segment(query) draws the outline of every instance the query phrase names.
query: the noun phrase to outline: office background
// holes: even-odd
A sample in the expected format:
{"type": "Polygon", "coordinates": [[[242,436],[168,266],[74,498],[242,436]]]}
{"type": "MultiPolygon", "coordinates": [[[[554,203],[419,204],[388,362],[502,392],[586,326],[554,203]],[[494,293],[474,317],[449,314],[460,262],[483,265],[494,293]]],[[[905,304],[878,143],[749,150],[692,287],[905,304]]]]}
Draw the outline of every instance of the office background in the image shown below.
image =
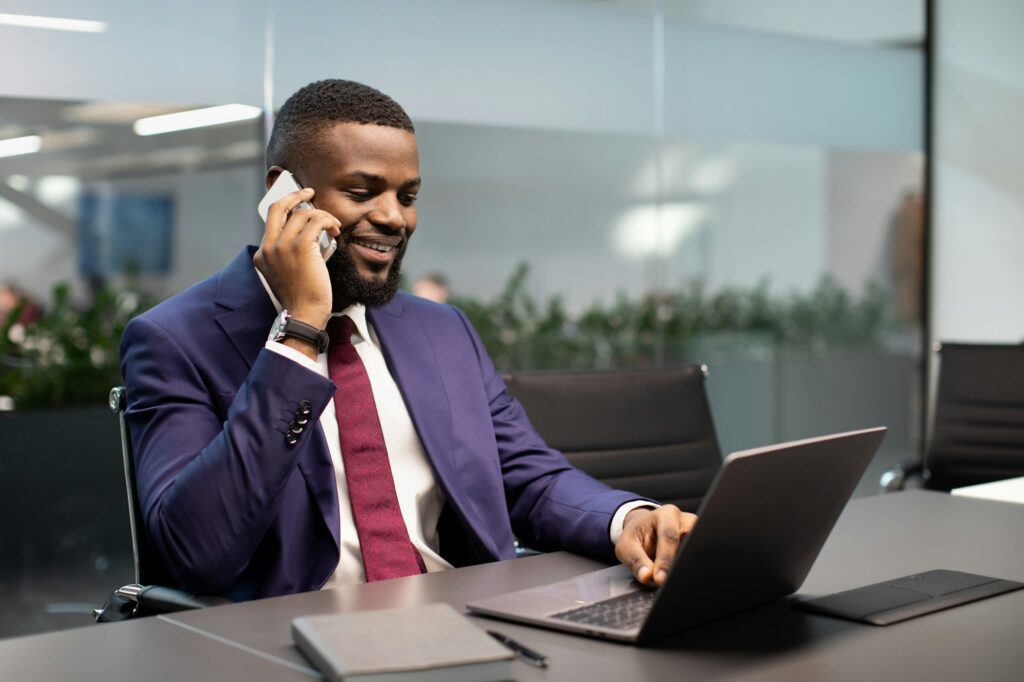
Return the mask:
{"type": "MultiPolygon", "coordinates": [[[[873,474],[920,449],[929,340],[1020,340],[1021,314],[1015,305],[1022,237],[1022,63],[1012,49],[1024,9],[1009,1],[931,2],[933,106],[926,117],[928,9],[922,0],[860,2],[793,0],[466,0],[303,3],[219,1],[187,7],[108,0],[84,8],[74,2],[9,2],[4,12],[88,19],[105,24],[98,33],[0,27],[0,139],[40,134],[40,153],[0,159],[0,275],[37,301],[68,350],[63,355],[6,339],[6,377],[37,372],[40,359],[66,369],[79,326],[90,334],[78,357],[95,368],[117,360],[82,314],[103,290],[111,323],[218,270],[246,243],[258,241],[266,114],[310,80],[337,76],[366,82],[397,98],[416,122],[424,180],[420,228],[405,263],[407,283],[439,271],[477,322],[501,367],[598,367],[694,361],[710,365],[709,393],[723,451],[882,422],[892,431],[873,474]],[[130,128],[146,114],[229,103],[260,107],[265,116],[231,125],[140,139],[130,128]],[[932,216],[926,221],[926,150],[932,153],[932,216]],[[69,286],[64,304],[51,293],[63,282],[69,286]],[[133,239],[148,247],[117,251],[133,239]]],[[[9,434],[0,463],[3,498],[0,636],[84,623],[89,609],[130,574],[114,419],[102,412],[104,392],[75,393],[74,373],[61,390],[18,396],[16,383],[0,422],[9,434]],[[54,459],[42,443],[51,432],[65,439],[54,459]]]]}

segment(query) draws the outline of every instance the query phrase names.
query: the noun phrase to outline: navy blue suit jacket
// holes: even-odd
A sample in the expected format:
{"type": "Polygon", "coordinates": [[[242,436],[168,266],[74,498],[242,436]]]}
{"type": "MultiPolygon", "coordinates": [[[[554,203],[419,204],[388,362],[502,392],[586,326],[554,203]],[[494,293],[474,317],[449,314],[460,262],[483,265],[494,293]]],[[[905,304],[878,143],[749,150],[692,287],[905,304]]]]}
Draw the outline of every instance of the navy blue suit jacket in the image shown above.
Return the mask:
{"type": "MultiPolygon", "coordinates": [[[[253,268],[251,246],[222,271],[134,319],[124,331],[121,353],[128,400],[126,416],[135,454],[138,489],[147,535],[172,579],[189,590],[244,599],[319,589],[337,567],[339,521],[337,487],[327,445],[317,419],[336,391],[333,382],[263,347],[276,313],[253,268]],[[303,400],[312,404],[312,424],[292,446],[283,434],[303,400]]],[[[442,555],[457,565],[514,558],[513,534],[539,549],[564,549],[612,561],[615,557],[608,535],[610,518],[619,505],[638,496],[611,489],[570,466],[562,455],[546,446],[506,388],[473,328],[460,310],[400,293],[390,304],[367,312],[447,502],[439,532],[442,555]]]]}

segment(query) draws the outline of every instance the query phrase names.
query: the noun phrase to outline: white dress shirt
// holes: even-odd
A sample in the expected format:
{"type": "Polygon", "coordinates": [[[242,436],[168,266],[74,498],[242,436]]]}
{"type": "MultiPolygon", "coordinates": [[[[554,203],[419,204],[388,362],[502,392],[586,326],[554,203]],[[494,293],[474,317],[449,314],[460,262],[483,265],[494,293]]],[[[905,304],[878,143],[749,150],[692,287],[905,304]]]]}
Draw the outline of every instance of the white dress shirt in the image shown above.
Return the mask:
{"type": "MultiPolygon", "coordinates": [[[[354,346],[367,371],[378,412],[401,512],[411,541],[421,555],[429,573],[453,567],[438,554],[437,525],[445,500],[398,388],[387,366],[375,332],[368,322],[365,307],[359,303],[333,315],[348,315],[355,323],[354,346]]],[[[323,588],[366,581],[358,538],[351,509],[341,453],[337,421],[333,399],[319,417],[333,465],[338,492],[340,524],[340,558],[338,566],[323,588]]],[[[320,353],[316,363],[302,353],[276,341],[268,340],[265,348],[291,359],[329,379],[327,353],[320,353]]],[[[621,505],[613,517],[610,529],[610,540],[614,545],[621,535],[625,515],[634,508],[654,505],[639,500],[621,505]]],[[[258,268],[257,274],[278,313],[283,309],[258,268]]]]}

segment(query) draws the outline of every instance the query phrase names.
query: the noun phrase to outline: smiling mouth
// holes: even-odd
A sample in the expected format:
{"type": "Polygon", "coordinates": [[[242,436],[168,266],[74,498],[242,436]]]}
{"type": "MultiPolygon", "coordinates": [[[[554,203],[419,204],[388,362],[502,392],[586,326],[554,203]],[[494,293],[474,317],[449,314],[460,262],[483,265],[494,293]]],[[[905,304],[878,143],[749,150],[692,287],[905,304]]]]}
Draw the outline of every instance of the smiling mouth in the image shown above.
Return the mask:
{"type": "Polygon", "coordinates": [[[347,242],[351,249],[353,247],[363,261],[375,267],[382,267],[390,263],[401,255],[401,248],[405,240],[403,235],[385,235],[373,233],[375,234],[353,235],[348,237],[347,242]]]}
{"type": "Polygon", "coordinates": [[[356,245],[379,252],[383,254],[388,254],[400,244],[400,242],[393,244],[367,240],[363,239],[353,238],[349,240],[349,242],[356,245]]]}

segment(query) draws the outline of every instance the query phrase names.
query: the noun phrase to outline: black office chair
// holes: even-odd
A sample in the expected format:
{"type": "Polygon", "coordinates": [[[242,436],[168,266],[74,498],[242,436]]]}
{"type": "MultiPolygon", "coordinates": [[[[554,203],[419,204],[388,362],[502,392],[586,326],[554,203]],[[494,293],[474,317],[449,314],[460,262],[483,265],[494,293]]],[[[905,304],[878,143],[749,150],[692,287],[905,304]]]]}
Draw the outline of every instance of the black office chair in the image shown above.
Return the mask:
{"type": "Polygon", "coordinates": [[[880,483],[884,491],[902,490],[908,478],[919,475],[926,489],[947,491],[954,488],[1024,475],[1024,345],[942,343],[934,346],[940,362],[934,415],[929,442],[922,461],[905,464],[884,474],[880,483]]]}
{"type": "Polygon", "coordinates": [[[96,622],[122,621],[130,618],[206,607],[229,603],[225,598],[204,596],[200,597],[166,586],[174,582],[163,568],[162,564],[148,540],[143,523],[143,519],[136,492],[135,470],[130,439],[125,423],[126,393],[123,385],[111,389],[109,403],[111,410],[118,415],[120,426],[123,463],[132,542],[135,583],[120,587],[111,594],[102,608],[93,611],[96,622]]]}
{"type": "Polygon", "coordinates": [[[721,455],[704,386],[706,366],[690,365],[669,368],[585,371],[521,371],[504,376],[510,392],[523,405],[533,425],[549,445],[563,452],[572,464],[613,487],[623,489],[695,512],[721,463],[721,455]]]}

